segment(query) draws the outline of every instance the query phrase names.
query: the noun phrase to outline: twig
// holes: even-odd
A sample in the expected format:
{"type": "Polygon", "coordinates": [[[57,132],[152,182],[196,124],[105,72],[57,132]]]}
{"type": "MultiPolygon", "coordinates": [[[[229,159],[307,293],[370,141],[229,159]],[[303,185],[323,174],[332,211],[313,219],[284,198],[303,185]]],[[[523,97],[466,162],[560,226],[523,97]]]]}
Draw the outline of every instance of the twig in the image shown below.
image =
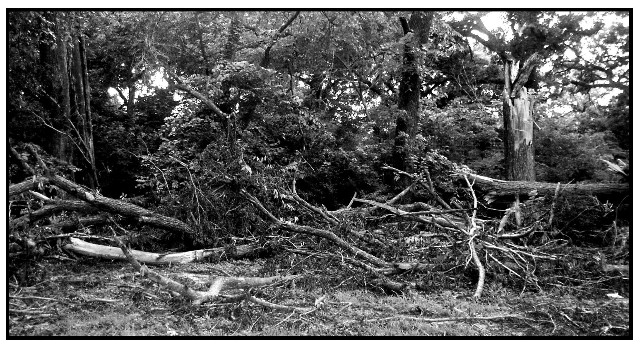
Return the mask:
{"type": "Polygon", "coordinates": [[[523,278],[519,274],[508,267],[498,260],[492,255],[489,253],[486,254],[493,259],[496,262],[506,269],[511,273],[515,275],[520,278],[523,278]]]}
{"type": "Polygon", "coordinates": [[[403,216],[411,220],[427,224],[436,224],[440,226],[446,226],[455,228],[466,235],[468,233],[460,226],[451,221],[446,215],[442,215],[442,219],[433,217],[430,219],[415,215],[395,207],[393,207],[387,204],[369,200],[361,199],[354,199],[355,201],[369,204],[389,211],[394,214],[399,216],[403,216]]]}
{"type": "Polygon", "coordinates": [[[412,183],[406,188],[394,197],[386,202],[386,203],[390,205],[394,204],[409,192],[414,188],[415,184],[415,183],[416,182],[412,183]]]}
{"type": "Polygon", "coordinates": [[[43,297],[35,296],[8,296],[12,299],[35,299],[51,301],[61,302],[63,301],[58,299],[52,298],[43,297]]]}
{"type": "Polygon", "coordinates": [[[339,224],[339,220],[328,212],[323,211],[323,210],[312,205],[305,200],[299,196],[296,190],[296,178],[294,177],[292,184],[292,195],[295,201],[296,201],[303,206],[309,210],[318,214],[331,224],[335,226],[339,224]]]}
{"type": "MultiPolygon", "coordinates": [[[[438,322],[461,321],[486,320],[498,320],[511,318],[524,320],[528,320],[527,318],[517,315],[490,316],[486,317],[454,317],[432,318],[404,315],[399,315],[395,316],[381,318],[377,318],[367,319],[363,321],[365,322],[386,321],[390,320],[401,319],[410,320],[414,320],[426,322],[438,322]]],[[[359,322],[360,321],[354,320],[344,322],[347,323],[359,322]]]]}
{"type": "Polygon", "coordinates": [[[316,308],[308,308],[288,306],[276,304],[269,302],[247,294],[246,299],[250,302],[266,307],[278,310],[284,310],[296,312],[301,312],[306,314],[312,312],[316,310],[316,308]]]}
{"type": "Polygon", "coordinates": [[[472,258],[477,267],[479,272],[479,276],[477,285],[476,290],[473,296],[474,299],[480,298],[484,287],[485,277],[486,271],[479,258],[475,247],[474,238],[478,235],[477,232],[476,216],[477,210],[477,198],[474,191],[472,186],[468,179],[468,178],[465,174],[464,178],[472,194],[473,200],[473,205],[474,209],[470,218],[470,224],[468,234],[470,235],[469,242],[469,247],[472,258]]]}
{"type": "Polygon", "coordinates": [[[347,242],[343,239],[339,237],[332,232],[325,230],[303,225],[298,225],[293,223],[281,221],[268,211],[260,202],[257,198],[247,192],[246,190],[242,189],[241,192],[245,198],[255,205],[254,206],[264,213],[277,227],[293,232],[321,237],[326,239],[347,250],[356,256],[366,260],[379,267],[385,267],[389,265],[389,263],[347,242]]]}
{"type": "Polygon", "coordinates": [[[558,182],[555,191],[554,196],[550,210],[550,215],[548,223],[549,228],[551,228],[554,216],[554,210],[559,192],[560,186],[560,182],[558,182]]]}
{"type": "Polygon", "coordinates": [[[520,229],[514,233],[510,234],[505,234],[497,235],[496,238],[508,239],[513,238],[518,238],[526,236],[530,234],[534,231],[535,225],[536,224],[523,228],[520,229]]]}

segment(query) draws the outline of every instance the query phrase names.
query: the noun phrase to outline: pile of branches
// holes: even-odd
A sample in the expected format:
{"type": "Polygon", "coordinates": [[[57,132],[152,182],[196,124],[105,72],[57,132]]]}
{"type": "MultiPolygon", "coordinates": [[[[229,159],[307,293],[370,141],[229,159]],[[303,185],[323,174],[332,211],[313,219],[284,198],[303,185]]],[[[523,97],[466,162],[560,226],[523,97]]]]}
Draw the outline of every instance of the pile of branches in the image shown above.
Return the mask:
{"type": "Polygon", "coordinates": [[[403,248],[404,255],[400,259],[406,259],[411,255],[419,255],[427,244],[441,249],[445,248],[466,250],[465,268],[472,264],[478,272],[477,282],[473,298],[481,297],[484,287],[488,262],[527,282],[536,284],[535,267],[531,266],[540,260],[556,263],[561,257],[545,251],[543,247],[528,246],[517,242],[541,228],[539,222],[508,232],[504,231],[508,221],[518,213],[518,209],[508,209],[499,224],[478,217],[478,200],[475,193],[473,180],[466,173],[457,173],[464,181],[471,198],[470,206],[464,207],[457,199],[451,204],[446,202],[435,190],[428,171],[424,170],[422,175],[410,174],[392,167],[386,166],[382,168],[410,178],[410,184],[396,196],[384,202],[354,197],[346,207],[333,211],[310,204],[297,193],[295,178],[290,192],[280,195],[281,198],[297,204],[318,217],[313,226],[287,221],[272,214],[258,198],[245,190],[241,192],[261,213],[265,219],[279,229],[297,234],[320,237],[333,243],[340,250],[287,249],[291,252],[342,262],[361,269],[374,279],[373,283],[389,292],[401,293],[410,289],[423,289],[423,284],[415,281],[417,274],[434,272],[441,268],[441,264],[425,261],[401,261],[389,259],[384,250],[403,248]],[[383,221],[407,222],[409,227],[394,236],[380,228],[356,228],[354,221],[361,218],[383,221]],[[426,189],[436,206],[425,202],[399,204],[406,195],[419,188],[426,189]]]}
{"type": "MultiPolygon", "coordinates": [[[[311,204],[297,193],[295,178],[290,190],[279,195],[281,199],[298,206],[315,217],[305,224],[288,221],[273,214],[258,197],[266,197],[255,187],[250,189],[240,188],[239,192],[275,230],[288,232],[294,235],[318,237],[331,244],[333,248],[307,247],[285,248],[288,252],[334,261],[363,270],[376,285],[392,293],[400,293],[412,289],[423,289],[423,284],[415,281],[417,274],[436,272],[440,265],[415,255],[424,254],[424,245],[435,246],[445,253],[461,249],[465,260],[455,267],[474,267],[477,272],[477,282],[472,298],[482,297],[488,267],[518,278],[528,284],[537,285],[536,265],[543,262],[552,263],[561,261],[561,257],[551,252],[548,245],[532,246],[523,241],[534,232],[541,232],[553,222],[553,203],[548,223],[534,222],[526,226],[521,226],[519,204],[514,204],[499,221],[478,217],[478,199],[476,195],[476,182],[480,177],[464,172],[452,173],[462,180],[470,198],[465,204],[455,199],[448,203],[435,191],[428,169],[423,169],[420,174],[411,174],[388,166],[383,168],[409,178],[409,185],[393,198],[383,201],[353,197],[346,207],[333,211],[311,204]],[[366,228],[354,222],[362,219],[406,223],[410,228],[404,229],[400,235],[393,236],[379,228],[366,228]],[[400,204],[405,196],[419,189],[429,194],[431,203],[419,202],[400,204]],[[394,246],[402,246],[404,255],[385,252],[394,246]],[[509,231],[509,220],[517,220],[516,227],[509,231]]],[[[160,254],[130,250],[121,239],[126,239],[131,233],[121,226],[122,222],[133,222],[177,233],[193,233],[192,227],[181,221],[155,212],[126,201],[109,198],[60,176],[48,167],[42,159],[41,150],[29,144],[25,148],[38,164],[35,171],[27,162],[26,158],[10,146],[10,151],[31,178],[10,186],[9,195],[29,194],[41,201],[42,207],[10,221],[11,231],[17,231],[21,225],[29,224],[62,211],[71,211],[85,215],[47,226],[51,228],[83,228],[97,224],[109,225],[117,247],[88,243],[69,234],[54,235],[49,238],[67,238],[62,250],[97,257],[128,260],[141,273],[172,291],[198,303],[213,301],[237,301],[246,300],[273,308],[300,311],[313,311],[315,307],[288,307],[266,302],[251,295],[252,288],[272,285],[295,279],[292,274],[263,278],[231,277],[212,277],[207,283],[209,291],[198,291],[154,272],[143,264],[188,263],[218,257],[245,257],[260,251],[263,246],[255,244],[160,254]],[[52,198],[40,193],[44,185],[54,186],[64,193],[60,198],[52,198]],[[223,294],[223,290],[242,291],[233,295],[223,294]],[[119,237],[114,227],[125,234],[119,237]]],[[[27,239],[21,244],[35,246],[39,242],[27,239]]],[[[22,238],[12,232],[13,241],[22,238]]]]}

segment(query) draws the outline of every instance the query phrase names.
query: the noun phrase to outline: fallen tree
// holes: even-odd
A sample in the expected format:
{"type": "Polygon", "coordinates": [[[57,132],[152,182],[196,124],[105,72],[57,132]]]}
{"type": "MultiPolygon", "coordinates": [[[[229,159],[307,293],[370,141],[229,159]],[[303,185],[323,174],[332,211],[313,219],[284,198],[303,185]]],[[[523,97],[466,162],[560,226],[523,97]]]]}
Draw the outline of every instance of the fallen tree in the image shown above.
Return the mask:
{"type": "MultiPolygon", "coordinates": [[[[486,193],[485,199],[490,200],[500,196],[512,196],[517,195],[536,196],[552,195],[556,192],[557,183],[553,183],[522,181],[505,181],[474,174],[456,173],[460,177],[466,175],[479,190],[486,193]]],[[[560,184],[560,189],[559,194],[566,196],[599,196],[616,197],[620,199],[631,194],[630,188],[628,183],[596,183],[574,184],[566,183],[568,184],[560,184]]]]}

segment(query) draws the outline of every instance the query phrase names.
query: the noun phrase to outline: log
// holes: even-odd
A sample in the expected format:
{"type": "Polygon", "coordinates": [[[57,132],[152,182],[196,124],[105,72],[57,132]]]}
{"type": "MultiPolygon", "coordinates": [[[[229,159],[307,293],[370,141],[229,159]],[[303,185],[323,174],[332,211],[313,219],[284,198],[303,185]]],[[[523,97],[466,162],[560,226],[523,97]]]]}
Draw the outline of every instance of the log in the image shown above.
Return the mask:
{"type": "MultiPolygon", "coordinates": [[[[527,195],[533,195],[534,192],[539,196],[554,195],[558,183],[518,181],[507,181],[495,179],[484,176],[472,174],[458,173],[458,175],[462,177],[466,175],[475,188],[487,193],[485,200],[491,200],[495,197],[502,196],[527,195]]],[[[560,184],[559,195],[572,196],[608,196],[621,198],[632,194],[628,183],[590,183],[588,184],[560,184]]]]}
{"type": "Polygon", "coordinates": [[[174,232],[191,234],[192,230],[189,226],[180,220],[162,215],[130,203],[102,196],[97,193],[93,193],[79,185],[55,174],[48,175],[50,183],[71,194],[87,202],[98,209],[128,217],[133,218],[142,223],[174,232]]]}
{"type": "Polygon", "coordinates": [[[9,197],[31,190],[35,190],[48,182],[48,178],[37,176],[39,177],[34,177],[26,180],[20,183],[10,185],[9,190],[9,197]]]}
{"type": "Polygon", "coordinates": [[[110,217],[106,213],[101,215],[83,217],[69,221],[65,221],[52,224],[44,226],[53,229],[59,229],[64,232],[69,232],[85,227],[107,224],[111,222],[110,217]]]}
{"type": "Polygon", "coordinates": [[[97,213],[98,209],[83,201],[57,200],[52,204],[46,205],[42,208],[20,217],[11,221],[13,223],[35,222],[36,221],[64,211],[76,211],[90,213],[97,213]]]}
{"type": "MultiPolygon", "coordinates": [[[[162,254],[133,250],[130,252],[136,260],[143,263],[156,265],[163,264],[180,264],[189,263],[202,260],[208,257],[218,256],[220,257],[225,256],[234,258],[238,258],[249,255],[260,248],[257,244],[249,244],[228,248],[223,247],[190,251],[178,253],[162,254]]],[[[120,248],[107,246],[86,242],[80,239],[71,237],[69,243],[62,247],[66,250],[88,256],[116,260],[127,260],[126,256],[120,248]]]]}

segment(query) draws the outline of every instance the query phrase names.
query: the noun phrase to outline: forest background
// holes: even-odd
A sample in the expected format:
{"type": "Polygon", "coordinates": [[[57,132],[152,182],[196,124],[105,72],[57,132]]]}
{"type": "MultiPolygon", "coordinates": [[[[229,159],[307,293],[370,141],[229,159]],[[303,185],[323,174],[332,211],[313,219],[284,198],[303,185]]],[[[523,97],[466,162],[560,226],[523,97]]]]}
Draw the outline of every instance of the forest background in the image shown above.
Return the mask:
{"type": "MultiPolygon", "coordinates": [[[[631,159],[629,11],[501,11],[8,11],[7,16],[7,134],[10,153],[7,164],[9,184],[36,183],[9,199],[10,251],[41,256],[56,248],[44,242],[53,235],[77,236],[78,231],[107,238],[110,226],[120,228],[130,248],[161,252],[219,248],[254,243],[261,246],[260,255],[286,254],[293,258],[335,247],[352,254],[352,264],[373,273],[384,291],[395,293],[427,285],[387,277],[410,264],[413,272],[435,257],[437,266],[475,263],[478,268],[468,275],[474,284],[484,282],[485,272],[472,241],[482,234],[511,233],[525,248],[547,255],[544,246],[562,241],[562,246],[597,248],[604,254],[587,265],[629,265],[628,240],[631,211],[630,173],[631,159]],[[454,249],[443,256],[421,244],[417,250],[409,238],[443,232],[442,228],[461,231],[470,248],[454,249]],[[426,210],[433,216],[454,213],[438,223],[423,217],[404,220],[426,210]],[[372,205],[391,214],[370,217],[372,205]],[[519,187],[505,189],[500,180],[518,183],[519,187]],[[88,202],[67,201],[71,194],[88,202]],[[84,199],[88,193],[105,201],[84,199]]],[[[536,271],[516,259],[515,264],[497,260],[494,267],[525,276],[520,281],[538,286],[536,271]]],[[[9,267],[17,282],[32,283],[22,263],[9,267]]],[[[606,285],[621,290],[619,278],[606,285]]]]}

